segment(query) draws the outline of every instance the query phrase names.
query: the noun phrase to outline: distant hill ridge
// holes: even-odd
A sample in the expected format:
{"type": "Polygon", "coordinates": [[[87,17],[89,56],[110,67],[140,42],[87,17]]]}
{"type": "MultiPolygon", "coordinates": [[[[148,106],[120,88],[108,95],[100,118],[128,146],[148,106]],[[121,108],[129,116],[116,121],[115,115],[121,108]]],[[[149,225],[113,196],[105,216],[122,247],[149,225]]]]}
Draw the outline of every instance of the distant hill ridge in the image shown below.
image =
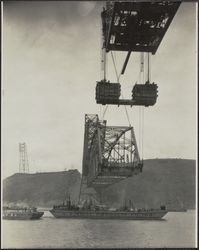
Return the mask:
{"type": "MultiPolygon", "coordinates": [[[[118,206],[131,200],[136,207],[156,207],[163,203],[169,206],[179,207],[183,204],[186,208],[191,209],[195,208],[195,168],[196,160],[178,159],[149,159],[144,161],[144,165],[143,172],[137,176],[131,177],[125,180],[115,184],[106,189],[103,196],[104,202],[111,205],[118,206]]],[[[49,172],[30,174],[23,174],[17,173],[3,180],[3,201],[6,203],[23,203],[38,206],[52,206],[63,201],[70,192],[71,199],[77,202],[79,197],[79,193],[81,180],[81,174],[76,170],[68,170],[70,171],[54,172],[49,172]]]]}
{"type": "Polygon", "coordinates": [[[81,176],[78,170],[67,170],[69,171],[55,172],[45,172],[41,173],[29,174],[17,173],[7,178],[3,182],[3,201],[6,203],[21,203],[39,206],[51,206],[54,204],[62,202],[70,193],[72,200],[78,200],[80,184],[81,180],[81,176]]]}
{"type": "Polygon", "coordinates": [[[196,162],[195,160],[179,159],[150,159],[144,161],[144,167],[142,173],[136,176],[127,179],[119,183],[108,188],[107,193],[106,191],[105,201],[109,201],[113,202],[116,200],[118,201],[114,204],[123,203],[132,200],[132,201],[136,207],[156,207],[162,204],[166,204],[168,208],[169,207],[181,208],[183,206],[189,209],[195,209],[195,196],[196,162]]]}

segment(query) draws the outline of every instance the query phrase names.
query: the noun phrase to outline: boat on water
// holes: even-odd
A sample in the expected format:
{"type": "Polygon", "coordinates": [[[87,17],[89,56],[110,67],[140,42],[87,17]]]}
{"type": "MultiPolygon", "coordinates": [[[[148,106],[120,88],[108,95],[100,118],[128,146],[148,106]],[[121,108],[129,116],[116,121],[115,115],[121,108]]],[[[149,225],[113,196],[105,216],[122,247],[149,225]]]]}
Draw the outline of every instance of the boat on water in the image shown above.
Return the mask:
{"type": "Polygon", "coordinates": [[[52,215],[56,218],[64,218],[91,219],[117,219],[138,220],[159,220],[163,218],[168,212],[165,206],[161,206],[160,209],[130,209],[126,207],[125,207],[118,209],[109,208],[97,206],[93,206],[81,207],[73,205],[68,200],[67,204],[57,205],[54,206],[50,211],[52,215]]]}
{"type": "Polygon", "coordinates": [[[44,212],[37,211],[37,208],[33,207],[21,207],[15,206],[11,207],[8,206],[4,207],[3,208],[3,219],[12,220],[32,220],[39,219],[43,216],[44,212]]]}

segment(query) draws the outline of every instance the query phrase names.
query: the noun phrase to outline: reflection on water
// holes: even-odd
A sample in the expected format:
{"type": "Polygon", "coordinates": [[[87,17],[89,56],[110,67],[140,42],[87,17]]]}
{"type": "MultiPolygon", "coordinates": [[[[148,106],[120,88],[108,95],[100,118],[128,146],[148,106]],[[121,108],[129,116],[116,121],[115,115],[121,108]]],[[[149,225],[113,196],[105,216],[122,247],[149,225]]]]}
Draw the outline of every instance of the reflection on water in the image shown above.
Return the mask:
{"type": "Polygon", "coordinates": [[[32,221],[3,221],[3,243],[2,247],[7,248],[60,248],[70,248],[109,247],[115,248],[128,247],[195,247],[195,211],[189,211],[185,213],[173,212],[168,213],[165,217],[165,220],[154,221],[112,220],[100,220],[78,219],[55,219],[49,212],[45,212],[43,219],[32,221]]]}

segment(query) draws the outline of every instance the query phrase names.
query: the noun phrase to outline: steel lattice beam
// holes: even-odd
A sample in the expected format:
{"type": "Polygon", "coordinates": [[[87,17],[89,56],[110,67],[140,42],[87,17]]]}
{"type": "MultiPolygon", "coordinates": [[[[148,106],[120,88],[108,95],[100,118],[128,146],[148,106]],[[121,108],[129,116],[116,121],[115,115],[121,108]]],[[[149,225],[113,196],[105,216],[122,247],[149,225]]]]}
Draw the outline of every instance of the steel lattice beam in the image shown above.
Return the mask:
{"type": "Polygon", "coordinates": [[[131,176],[132,176],[141,172],[143,165],[140,159],[133,127],[117,126],[106,126],[106,121],[100,121],[97,115],[85,115],[85,128],[84,143],[83,166],[83,176],[86,176],[88,185],[95,187],[102,187],[107,186],[131,176]]]}

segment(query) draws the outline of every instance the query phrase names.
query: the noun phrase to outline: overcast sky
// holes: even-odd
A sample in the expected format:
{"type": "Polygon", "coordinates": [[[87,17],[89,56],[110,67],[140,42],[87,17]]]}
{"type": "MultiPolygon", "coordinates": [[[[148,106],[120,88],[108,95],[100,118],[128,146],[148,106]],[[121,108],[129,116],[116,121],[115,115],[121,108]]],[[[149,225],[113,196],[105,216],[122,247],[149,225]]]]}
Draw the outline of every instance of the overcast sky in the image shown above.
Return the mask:
{"type": "MultiPolygon", "coordinates": [[[[3,10],[3,126],[3,176],[8,176],[19,171],[19,152],[18,147],[20,142],[26,142],[28,149],[28,153],[31,172],[44,171],[58,171],[71,168],[76,168],[81,171],[83,147],[84,119],[84,114],[100,114],[103,110],[103,106],[95,104],[95,85],[101,76],[100,68],[101,26],[100,14],[103,2],[71,2],[67,1],[45,2],[33,1],[29,2],[9,1],[4,3],[3,10]]],[[[143,139],[144,145],[143,158],[182,158],[195,159],[196,155],[196,35],[196,16],[195,3],[182,3],[156,53],[152,58],[152,81],[158,84],[159,96],[155,106],[144,108],[144,130],[143,139]]],[[[131,90],[137,79],[139,72],[139,53],[132,53],[125,75],[121,79],[122,90],[125,97],[130,98],[131,90]]],[[[105,116],[109,125],[129,125],[123,106],[109,106],[105,116]]],[[[128,113],[138,141],[140,141],[140,107],[128,107],[128,113]]],[[[108,60],[108,80],[116,82],[110,54],[108,60]]],[[[126,53],[122,52],[116,52],[117,68],[121,70],[126,53]]]]}

